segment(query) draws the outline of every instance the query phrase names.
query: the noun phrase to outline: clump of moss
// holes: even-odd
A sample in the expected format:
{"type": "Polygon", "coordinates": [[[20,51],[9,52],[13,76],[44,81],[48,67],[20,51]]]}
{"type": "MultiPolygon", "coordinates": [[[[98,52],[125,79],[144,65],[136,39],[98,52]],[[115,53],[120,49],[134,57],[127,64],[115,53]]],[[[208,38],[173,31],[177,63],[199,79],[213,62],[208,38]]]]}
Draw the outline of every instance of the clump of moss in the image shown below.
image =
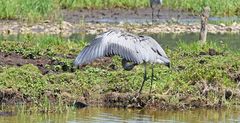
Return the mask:
{"type": "Polygon", "coordinates": [[[16,67],[4,68],[3,72],[0,73],[1,78],[0,79],[0,84],[2,88],[14,88],[18,90],[24,94],[25,95],[35,98],[38,96],[47,85],[46,81],[40,71],[37,67],[31,64],[28,64],[21,67],[16,67]]]}

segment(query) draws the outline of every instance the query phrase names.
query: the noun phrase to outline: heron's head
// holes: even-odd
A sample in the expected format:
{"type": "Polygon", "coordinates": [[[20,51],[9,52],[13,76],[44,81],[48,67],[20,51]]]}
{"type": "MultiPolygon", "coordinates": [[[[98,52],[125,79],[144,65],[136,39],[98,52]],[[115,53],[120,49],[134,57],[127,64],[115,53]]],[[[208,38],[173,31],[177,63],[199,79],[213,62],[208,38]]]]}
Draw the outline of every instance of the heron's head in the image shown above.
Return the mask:
{"type": "Polygon", "coordinates": [[[160,58],[156,60],[156,63],[163,64],[170,68],[171,67],[171,63],[169,58],[161,56],[162,57],[158,57],[160,58]]]}

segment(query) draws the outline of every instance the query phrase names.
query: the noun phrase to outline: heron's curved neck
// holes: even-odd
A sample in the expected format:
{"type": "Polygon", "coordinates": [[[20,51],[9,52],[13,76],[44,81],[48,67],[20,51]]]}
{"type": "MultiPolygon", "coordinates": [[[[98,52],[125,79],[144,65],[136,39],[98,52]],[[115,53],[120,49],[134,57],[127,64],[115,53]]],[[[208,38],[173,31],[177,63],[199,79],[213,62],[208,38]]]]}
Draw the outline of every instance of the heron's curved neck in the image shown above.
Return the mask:
{"type": "Polygon", "coordinates": [[[133,69],[135,65],[138,65],[136,63],[130,62],[125,59],[122,59],[122,65],[124,69],[125,70],[129,71],[133,69]]]}

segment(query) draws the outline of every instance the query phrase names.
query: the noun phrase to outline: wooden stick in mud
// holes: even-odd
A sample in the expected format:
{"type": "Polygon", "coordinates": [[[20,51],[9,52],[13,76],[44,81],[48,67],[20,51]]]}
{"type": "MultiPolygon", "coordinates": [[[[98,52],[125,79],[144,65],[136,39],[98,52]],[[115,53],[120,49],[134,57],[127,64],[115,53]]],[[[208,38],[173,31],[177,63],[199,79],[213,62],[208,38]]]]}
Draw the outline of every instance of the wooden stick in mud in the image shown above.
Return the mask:
{"type": "Polygon", "coordinates": [[[210,7],[206,6],[208,7],[204,7],[204,8],[201,15],[201,23],[200,34],[200,38],[199,36],[201,43],[205,44],[206,43],[207,35],[207,25],[210,12],[210,7]]]}

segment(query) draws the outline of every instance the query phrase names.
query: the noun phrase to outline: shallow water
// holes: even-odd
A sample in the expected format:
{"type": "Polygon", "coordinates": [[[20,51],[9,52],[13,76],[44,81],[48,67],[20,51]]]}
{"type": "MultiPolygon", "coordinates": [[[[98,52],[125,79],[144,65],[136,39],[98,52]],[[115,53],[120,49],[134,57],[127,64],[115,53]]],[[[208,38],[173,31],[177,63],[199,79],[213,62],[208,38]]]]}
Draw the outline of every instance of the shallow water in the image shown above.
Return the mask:
{"type": "Polygon", "coordinates": [[[101,108],[90,107],[86,108],[77,110],[69,111],[65,113],[57,114],[59,113],[39,114],[33,114],[29,115],[29,114],[18,113],[12,116],[0,116],[0,122],[3,123],[41,123],[87,123],[85,122],[94,123],[114,123],[118,122],[123,123],[145,123],[149,122],[160,123],[198,123],[213,123],[218,122],[227,123],[227,122],[231,123],[235,123],[240,122],[240,110],[235,109],[215,110],[200,109],[183,111],[171,111],[149,110],[140,110],[109,108],[101,108]]]}
{"type": "MultiPolygon", "coordinates": [[[[185,43],[192,43],[198,41],[199,37],[199,33],[161,33],[157,34],[143,34],[145,35],[149,35],[153,37],[156,40],[165,48],[174,49],[178,47],[178,43],[182,42],[185,43]]],[[[230,33],[218,34],[208,33],[207,40],[215,43],[220,45],[221,44],[227,45],[227,48],[234,51],[240,51],[240,33],[230,33]]],[[[94,39],[96,35],[90,35],[75,33],[77,34],[73,34],[70,36],[65,38],[72,40],[70,41],[85,41],[89,42],[94,39]]],[[[10,35],[7,37],[0,36],[0,41],[5,40],[13,40],[11,41],[19,40],[25,40],[24,38],[22,39],[20,35],[20,39],[15,35],[10,35]]]]}
{"type": "MultiPolygon", "coordinates": [[[[175,23],[184,24],[199,23],[202,21],[199,19],[201,18],[193,16],[195,17],[187,18],[179,18],[175,17],[159,19],[153,19],[153,20],[150,18],[116,18],[103,18],[95,19],[97,18],[91,19],[87,19],[83,20],[86,22],[93,23],[141,23],[139,24],[148,23],[175,23]]],[[[239,22],[240,20],[240,18],[236,17],[227,17],[229,18],[223,17],[210,17],[209,19],[209,23],[213,23],[226,22],[224,23],[233,22],[239,22]]]]}
{"type": "MultiPolygon", "coordinates": [[[[148,34],[151,36],[155,39],[160,42],[160,43],[163,47],[167,47],[171,49],[172,49],[176,48],[178,43],[183,42],[187,43],[191,43],[198,40],[199,38],[199,33],[182,33],[178,34],[172,33],[161,33],[159,34],[148,34]]],[[[240,43],[240,34],[232,34],[228,33],[222,34],[213,34],[209,33],[207,39],[208,40],[217,44],[223,44],[227,45],[230,50],[232,50],[239,51],[240,43]]],[[[91,41],[95,36],[96,35],[84,35],[74,34],[68,38],[71,38],[69,39],[79,40],[83,39],[87,41],[91,41]]]]}
{"type": "MultiPolygon", "coordinates": [[[[78,23],[82,21],[86,22],[95,23],[137,23],[141,24],[146,23],[179,23],[183,24],[196,23],[200,23],[200,18],[198,14],[179,10],[174,10],[167,8],[162,8],[159,14],[160,14],[158,18],[156,13],[154,13],[154,18],[152,21],[152,10],[149,6],[149,8],[139,8],[134,10],[118,9],[114,9],[108,10],[110,9],[94,10],[87,10],[87,9],[79,11],[75,11],[61,10],[62,15],[64,20],[73,23],[78,23]]],[[[240,18],[236,16],[228,17],[217,17],[211,16],[209,19],[209,23],[218,23],[222,22],[226,23],[231,22],[239,22],[240,18]]]]}
{"type": "MultiPolygon", "coordinates": [[[[191,43],[197,41],[198,41],[199,37],[199,33],[188,33],[174,34],[168,33],[170,34],[152,34],[151,36],[161,43],[162,45],[166,47],[166,46],[170,48],[171,49],[176,48],[178,43],[180,42],[191,43]]],[[[240,34],[226,34],[228,33],[222,34],[216,34],[208,33],[207,40],[213,42],[217,44],[223,44],[227,45],[230,50],[239,50],[240,44],[240,34]]]]}

